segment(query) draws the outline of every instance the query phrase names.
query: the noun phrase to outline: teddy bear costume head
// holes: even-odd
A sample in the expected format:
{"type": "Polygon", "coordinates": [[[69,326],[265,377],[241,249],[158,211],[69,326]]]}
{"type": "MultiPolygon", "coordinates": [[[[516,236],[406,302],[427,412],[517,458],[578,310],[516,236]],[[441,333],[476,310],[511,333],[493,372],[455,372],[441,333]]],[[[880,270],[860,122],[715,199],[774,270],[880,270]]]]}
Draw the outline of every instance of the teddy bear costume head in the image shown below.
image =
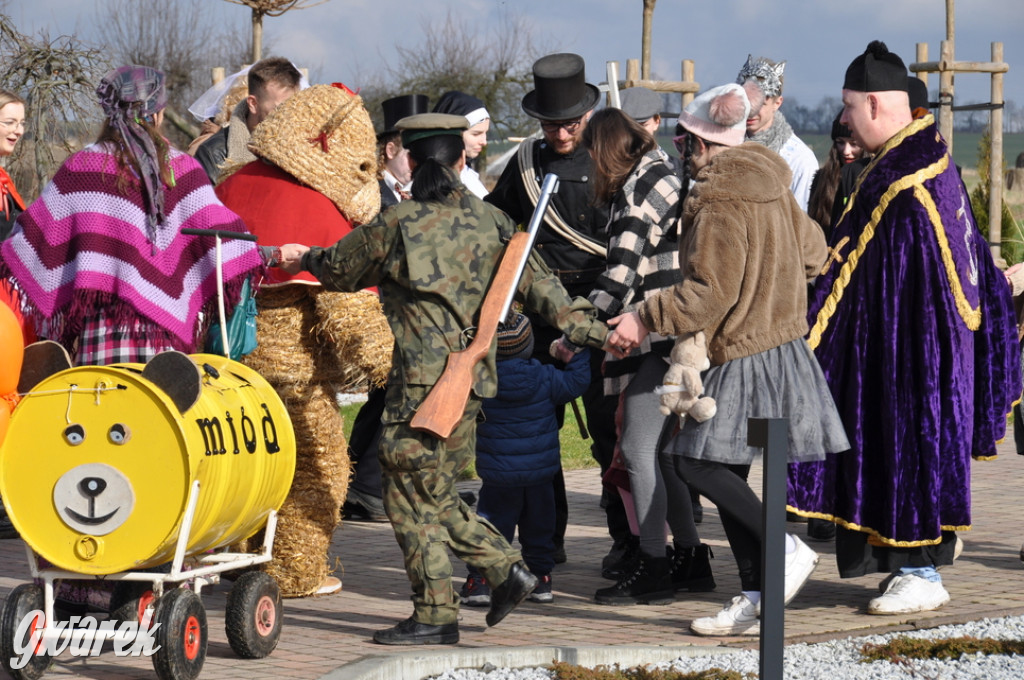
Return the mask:
{"type": "Polygon", "coordinates": [[[680,416],[681,420],[688,416],[699,422],[703,422],[714,416],[717,411],[717,406],[714,398],[703,396],[702,372],[710,367],[705,334],[701,331],[693,334],[684,335],[677,338],[670,354],[670,366],[663,379],[663,386],[657,391],[660,395],[660,410],[665,416],[674,413],[680,416]]]}

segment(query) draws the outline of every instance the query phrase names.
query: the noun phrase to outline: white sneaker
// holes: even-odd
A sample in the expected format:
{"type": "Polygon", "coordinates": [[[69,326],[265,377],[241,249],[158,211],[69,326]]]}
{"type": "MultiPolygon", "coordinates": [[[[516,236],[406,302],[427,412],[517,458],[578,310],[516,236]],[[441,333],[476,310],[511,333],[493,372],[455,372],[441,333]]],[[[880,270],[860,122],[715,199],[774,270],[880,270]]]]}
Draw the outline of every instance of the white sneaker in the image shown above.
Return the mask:
{"type": "Polygon", "coordinates": [[[874,615],[891,615],[930,611],[938,608],[949,602],[950,596],[940,582],[934,582],[912,574],[894,576],[884,594],[871,600],[868,607],[868,613],[874,615]]]}
{"type": "Polygon", "coordinates": [[[794,552],[786,555],[785,574],[784,605],[788,605],[803,587],[818,564],[819,556],[798,537],[793,536],[796,546],[794,552]]]}
{"type": "Polygon", "coordinates": [[[760,627],[756,607],[746,596],[741,594],[735,597],[715,616],[695,619],[691,624],[690,628],[696,634],[706,636],[750,635],[759,635],[760,627]]]}
{"type": "MultiPolygon", "coordinates": [[[[879,592],[884,594],[895,577],[899,576],[902,572],[897,570],[882,580],[878,585],[879,592]]],[[[964,548],[964,543],[958,535],[954,544],[953,563],[960,557],[964,548]]],[[[1021,559],[1024,560],[1024,546],[1022,546],[1022,555],[1021,559]]],[[[941,570],[942,566],[935,566],[936,570],[941,570]]]]}

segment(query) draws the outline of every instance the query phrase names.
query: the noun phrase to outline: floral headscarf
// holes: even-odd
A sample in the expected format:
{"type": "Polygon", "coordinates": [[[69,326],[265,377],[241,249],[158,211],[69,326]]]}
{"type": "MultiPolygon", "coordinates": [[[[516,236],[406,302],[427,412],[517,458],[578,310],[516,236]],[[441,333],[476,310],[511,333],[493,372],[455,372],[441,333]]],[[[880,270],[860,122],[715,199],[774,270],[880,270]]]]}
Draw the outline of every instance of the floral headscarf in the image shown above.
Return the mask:
{"type": "Polygon", "coordinates": [[[100,106],[112,125],[120,134],[129,152],[138,164],[149,225],[151,241],[154,235],[156,225],[164,222],[164,199],[156,148],[149,134],[141,125],[141,120],[165,108],[167,100],[164,84],[165,76],[162,71],[147,66],[127,65],[116,69],[105,75],[96,89],[100,106]]]}

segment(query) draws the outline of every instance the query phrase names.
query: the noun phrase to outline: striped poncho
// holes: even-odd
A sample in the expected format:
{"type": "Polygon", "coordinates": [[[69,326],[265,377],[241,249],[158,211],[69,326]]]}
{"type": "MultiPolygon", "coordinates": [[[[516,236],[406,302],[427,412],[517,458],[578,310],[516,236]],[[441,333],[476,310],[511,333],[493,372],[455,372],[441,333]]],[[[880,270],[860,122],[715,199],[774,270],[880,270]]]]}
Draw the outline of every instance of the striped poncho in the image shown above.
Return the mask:
{"type": "MultiPolygon", "coordinates": [[[[181,235],[181,228],[204,228],[247,231],[240,218],[221,204],[201,167],[191,157],[172,149],[169,154],[174,186],[164,186],[166,221],[158,226],[153,241],[148,238],[145,206],[136,181],[129,179],[127,193],[118,191],[116,158],[101,144],[94,144],[69,157],[40,195],[19,218],[10,238],[0,246],[0,275],[22,294],[26,316],[49,337],[71,348],[89,321],[101,313],[108,321],[154,342],[186,352],[195,352],[216,309],[215,238],[181,235]]],[[[261,262],[254,242],[226,239],[222,247],[227,309],[234,308],[243,281],[260,270],[261,262]]]]}

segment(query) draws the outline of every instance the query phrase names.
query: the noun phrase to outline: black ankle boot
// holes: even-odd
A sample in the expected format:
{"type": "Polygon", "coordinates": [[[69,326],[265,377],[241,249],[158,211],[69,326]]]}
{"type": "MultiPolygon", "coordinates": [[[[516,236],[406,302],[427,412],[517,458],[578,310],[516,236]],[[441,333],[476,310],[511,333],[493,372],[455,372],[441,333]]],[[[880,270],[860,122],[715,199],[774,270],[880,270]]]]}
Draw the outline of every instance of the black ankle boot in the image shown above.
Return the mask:
{"type": "Polygon", "coordinates": [[[686,548],[678,545],[674,547],[672,562],[671,580],[674,591],[706,592],[714,590],[716,586],[709,560],[714,557],[710,547],[706,544],[701,544],[695,547],[686,548]]]}
{"type": "Polygon", "coordinates": [[[633,571],[640,557],[639,537],[630,534],[620,545],[613,546],[613,550],[602,562],[602,577],[609,580],[618,581],[624,578],[633,571]]]}
{"type": "Polygon", "coordinates": [[[613,605],[636,604],[668,604],[674,600],[674,591],[671,580],[671,561],[666,557],[654,558],[642,553],[633,569],[613,586],[597,590],[595,597],[596,603],[613,605]]]}

